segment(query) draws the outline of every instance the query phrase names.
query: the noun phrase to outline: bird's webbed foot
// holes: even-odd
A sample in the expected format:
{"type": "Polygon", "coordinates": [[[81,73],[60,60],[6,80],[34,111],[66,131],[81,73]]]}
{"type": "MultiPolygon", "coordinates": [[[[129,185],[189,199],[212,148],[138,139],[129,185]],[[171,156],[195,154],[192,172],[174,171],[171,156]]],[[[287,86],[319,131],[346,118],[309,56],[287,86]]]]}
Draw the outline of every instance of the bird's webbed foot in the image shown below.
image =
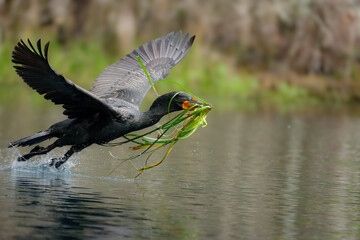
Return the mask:
{"type": "Polygon", "coordinates": [[[26,161],[33,157],[33,156],[46,154],[47,153],[56,147],[56,145],[54,144],[52,144],[45,148],[40,146],[38,146],[34,147],[30,152],[22,156],[18,157],[17,162],[26,161]]]}
{"type": "Polygon", "coordinates": [[[64,158],[55,158],[51,159],[50,167],[51,166],[55,166],[55,168],[58,168],[68,160],[64,158]]]}
{"type": "Polygon", "coordinates": [[[30,151],[30,153],[23,155],[19,157],[18,157],[17,161],[19,162],[23,161],[27,161],[28,160],[35,155],[37,155],[37,151],[34,151],[34,149],[30,151]]]}
{"type": "Polygon", "coordinates": [[[17,158],[17,162],[27,161],[29,159],[25,157],[27,156],[25,155],[23,156],[21,156],[17,158]]]}
{"type": "Polygon", "coordinates": [[[81,145],[75,145],[70,148],[65,154],[62,158],[57,158],[51,159],[50,167],[51,166],[55,166],[55,168],[58,168],[63,164],[71,157],[73,153],[78,152],[90,145],[88,144],[85,144],[81,145]]]}
{"type": "Polygon", "coordinates": [[[27,161],[29,159],[33,156],[37,154],[39,152],[44,151],[45,148],[40,146],[37,146],[33,148],[29,153],[22,156],[18,157],[17,161],[19,162],[23,161],[27,161]]]}

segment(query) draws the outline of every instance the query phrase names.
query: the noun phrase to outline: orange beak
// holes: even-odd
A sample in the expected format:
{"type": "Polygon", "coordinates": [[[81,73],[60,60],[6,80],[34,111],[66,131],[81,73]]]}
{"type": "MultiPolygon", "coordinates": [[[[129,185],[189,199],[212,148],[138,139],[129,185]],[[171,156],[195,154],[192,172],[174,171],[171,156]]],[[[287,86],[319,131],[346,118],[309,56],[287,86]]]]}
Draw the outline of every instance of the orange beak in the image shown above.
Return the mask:
{"type": "Polygon", "coordinates": [[[190,103],[190,101],[186,100],[188,101],[184,101],[182,105],[182,108],[185,110],[189,108],[194,104],[190,103]]]}
{"type": "MultiPolygon", "coordinates": [[[[194,105],[195,104],[191,102],[188,100],[187,100],[183,102],[182,107],[185,111],[187,109],[194,105]]],[[[190,98],[192,99],[190,100],[196,103],[198,101],[193,98],[190,98]]]]}

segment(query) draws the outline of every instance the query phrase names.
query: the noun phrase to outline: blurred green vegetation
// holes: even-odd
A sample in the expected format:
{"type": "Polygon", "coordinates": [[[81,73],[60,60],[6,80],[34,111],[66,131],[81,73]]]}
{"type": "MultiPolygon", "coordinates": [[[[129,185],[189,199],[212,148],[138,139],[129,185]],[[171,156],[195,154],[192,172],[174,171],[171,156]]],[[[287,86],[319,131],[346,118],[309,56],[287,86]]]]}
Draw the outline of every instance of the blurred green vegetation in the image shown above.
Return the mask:
{"type": "MultiPolygon", "coordinates": [[[[173,68],[167,79],[178,82],[195,94],[211,103],[218,109],[228,110],[237,109],[243,109],[252,110],[261,107],[271,107],[285,109],[304,106],[308,104],[316,103],[316,101],[310,101],[307,90],[301,87],[295,87],[283,82],[275,89],[264,89],[255,74],[238,70],[223,61],[207,59],[203,57],[200,49],[195,45],[184,59],[177,66],[173,68]]],[[[63,45],[55,40],[50,42],[49,55],[49,62],[54,69],[85,89],[90,89],[92,83],[98,74],[107,66],[115,62],[123,56],[117,56],[115,52],[104,51],[101,43],[96,41],[88,42],[75,41],[70,44],[63,45]]],[[[1,78],[0,85],[0,104],[29,104],[33,106],[38,106],[51,105],[51,102],[45,100],[34,91],[29,88],[16,73],[11,62],[11,53],[16,43],[12,41],[7,41],[0,45],[0,74],[1,78]]],[[[168,82],[160,82],[156,83],[156,89],[161,93],[182,89],[178,86],[168,82]]],[[[149,105],[155,97],[150,91],[146,99],[145,105],[149,105]]]]}
{"type": "MultiPolygon", "coordinates": [[[[87,89],[89,89],[93,80],[105,67],[116,61],[116,59],[105,53],[100,45],[95,43],[91,44],[75,41],[74,43],[64,46],[55,40],[50,42],[49,57],[49,61],[52,67],[69,79],[73,80],[77,84],[87,89]]],[[[0,46],[0,60],[2,64],[0,64],[0,74],[1,78],[0,83],[0,103],[7,104],[11,102],[16,102],[29,101],[36,104],[40,104],[44,102],[42,97],[38,97],[36,92],[31,90],[16,73],[11,60],[11,53],[16,43],[12,41],[5,41],[0,46]],[[25,95],[32,95],[29,97],[25,95]]]]}
{"type": "MultiPolygon", "coordinates": [[[[136,47],[168,32],[182,30],[196,35],[196,41],[190,52],[171,72],[168,79],[178,82],[194,93],[210,102],[219,110],[243,109],[276,108],[284,111],[315,106],[355,103],[360,99],[360,51],[360,3],[356,0],[333,0],[329,1],[317,0],[302,1],[294,0],[246,0],[240,1],[224,0],[220,2],[216,0],[200,1],[152,1],[110,0],[106,1],[88,0],[71,1],[53,0],[15,1],[0,1],[0,104],[32,103],[36,106],[51,104],[31,90],[17,76],[11,64],[11,52],[19,38],[25,38],[51,40],[50,53],[50,62],[53,68],[82,87],[89,89],[94,79],[104,68],[130,52],[136,47]]],[[[169,82],[160,82],[156,85],[161,93],[180,89],[169,82]]],[[[155,97],[151,91],[146,99],[150,103],[155,97]]]]}

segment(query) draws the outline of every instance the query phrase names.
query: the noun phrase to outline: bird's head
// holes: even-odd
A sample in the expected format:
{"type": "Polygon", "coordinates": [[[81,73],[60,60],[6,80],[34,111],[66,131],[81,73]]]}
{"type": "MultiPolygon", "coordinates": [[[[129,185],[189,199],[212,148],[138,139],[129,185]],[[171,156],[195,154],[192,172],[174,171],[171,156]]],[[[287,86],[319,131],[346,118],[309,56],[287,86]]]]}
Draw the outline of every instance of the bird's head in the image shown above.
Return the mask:
{"type": "Polygon", "coordinates": [[[185,110],[191,107],[195,104],[203,105],[204,104],[200,101],[194,98],[189,94],[185,92],[171,92],[163,95],[157,98],[152,105],[150,109],[159,109],[166,110],[167,114],[169,112],[173,112],[183,110],[185,110]]]}

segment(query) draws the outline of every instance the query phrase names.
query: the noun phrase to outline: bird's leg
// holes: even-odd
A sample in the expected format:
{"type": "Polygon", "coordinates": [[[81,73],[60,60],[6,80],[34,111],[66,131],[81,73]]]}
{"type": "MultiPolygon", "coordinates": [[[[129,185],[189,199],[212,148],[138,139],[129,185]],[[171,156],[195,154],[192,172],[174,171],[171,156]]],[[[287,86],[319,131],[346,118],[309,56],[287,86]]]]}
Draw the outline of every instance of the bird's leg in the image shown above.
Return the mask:
{"type": "Polygon", "coordinates": [[[45,149],[45,148],[38,145],[34,147],[30,152],[31,153],[37,152],[45,149]]]}
{"type": "Polygon", "coordinates": [[[38,155],[42,155],[47,153],[56,147],[56,146],[55,142],[47,147],[43,147],[37,146],[32,149],[29,153],[22,156],[18,157],[17,161],[26,161],[32,157],[38,155]]]}
{"type": "Polygon", "coordinates": [[[79,152],[85,148],[89,146],[89,144],[82,144],[80,145],[73,145],[65,154],[62,158],[57,158],[51,159],[50,167],[51,166],[56,166],[54,167],[58,168],[68,160],[74,153],[79,152]]]}

